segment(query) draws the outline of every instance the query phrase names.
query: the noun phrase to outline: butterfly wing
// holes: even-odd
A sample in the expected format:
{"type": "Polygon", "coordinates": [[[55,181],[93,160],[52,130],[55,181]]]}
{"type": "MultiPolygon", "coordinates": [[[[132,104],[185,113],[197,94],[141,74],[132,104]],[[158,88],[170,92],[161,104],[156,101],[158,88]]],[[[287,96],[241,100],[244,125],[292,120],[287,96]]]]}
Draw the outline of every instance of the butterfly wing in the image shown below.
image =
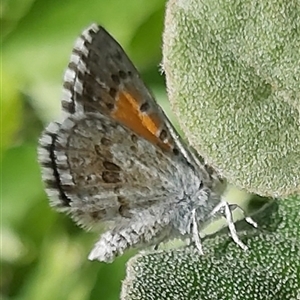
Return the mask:
{"type": "Polygon", "coordinates": [[[87,227],[91,227],[101,221],[112,221],[117,222],[123,218],[129,218],[134,214],[150,206],[159,199],[162,205],[169,205],[177,199],[184,198],[184,187],[192,184],[199,185],[199,180],[189,166],[176,158],[175,160],[165,151],[145,140],[120,123],[98,113],[88,113],[79,115],[74,115],[67,118],[61,123],[51,123],[46,130],[40,142],[40,161],[43,166],[43,177],[47,187],[47,191],[52,200],[52,204],[59,209],[68,213],[79,223],[87,227]]]}
{"type": "Polygon", "coordinates": [[[205,169],[198,173],[199,179],[195,179],[193,155],[189,152],[144,84],[135,68],[119,44],[101,27],[93,24],[80,35],[75,44],[64,80],[62,108],[66,118],[60,123],[51,123],[44,133],[40,141],[40,161],[43,167],[43,177],[53,206],[72,215],[77,222],[89,227],[101,220],[113,220],[117,222],[118,218],[127,217],[136,209],[143,209],[158,200],[168,201],[182,192],[178,187],[193,185],[194,181],[202,180],[209,182],[210,178],[205,169]],[[189,183],[181,183],[182,177],[187,178],[189,183]]]}
{"type": "Polygon", "coordinates": [[[82,33],[75,43],[69,65],[64,78],[64,90],[62,102],[62,109],[68,114],[73,114],[77,112],[93,112],[97,111],[114,119],[120,122],[141,136],[160,147],[171,151],[176,155],[182,154],[190,162],[194,161],[191,155],[184,144],[151,94],[140,77],[138,72],[120,45],[114,39],[103,27],[93,24],[82,33]]]}

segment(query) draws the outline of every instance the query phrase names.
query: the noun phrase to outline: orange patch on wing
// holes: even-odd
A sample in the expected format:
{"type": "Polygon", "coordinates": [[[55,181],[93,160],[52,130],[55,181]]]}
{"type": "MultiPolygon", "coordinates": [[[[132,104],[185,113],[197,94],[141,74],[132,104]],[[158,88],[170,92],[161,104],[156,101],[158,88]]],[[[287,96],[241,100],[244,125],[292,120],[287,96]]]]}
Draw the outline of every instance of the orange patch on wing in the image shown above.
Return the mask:
{"type": "Polygon", "coordinates": [[[116,100],[116,105],[115,109],[112,114],[112,117],[123,124],[129,128],[135,133],[141,136],[149,141],[154,144],[158,145],[164,149],[169,150],[172,146],[168,143],[163,143],[157,136],[161,123],[159,117],[154,114],[146,114],[141,112],[138,102],[129,94],[125,92],[119,92],[118,96],[116,100]]]}

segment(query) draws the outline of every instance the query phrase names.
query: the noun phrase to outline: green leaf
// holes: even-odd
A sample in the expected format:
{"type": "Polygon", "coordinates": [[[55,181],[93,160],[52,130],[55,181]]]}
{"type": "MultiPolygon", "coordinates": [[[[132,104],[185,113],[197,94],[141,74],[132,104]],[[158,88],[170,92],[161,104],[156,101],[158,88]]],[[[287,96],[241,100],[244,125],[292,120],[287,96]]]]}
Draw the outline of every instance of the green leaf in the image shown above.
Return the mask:
{"type": "Polygon", "coordinates": [[[127,266],[127,277],[123,283],[122,300],[169,299],[207,299],[211,300],[232,299],[250,300],[263,299],[300,299],[300,229],[298,225],[300,221],[300,196],[281,201],[275,201],[256,214],[255,219],[260,225],[258,229],[250,230],[245,230],[246,226],[244,222],[239,223],[240,229],[244,228],[239,234],[242,239],[249,247],[249,251],[243,251],[226,235],[218,235],[213,238],[206,240],[203,244],[205,252],[204,256],[200,256],[194,248],[190,247],[169,251],[164,251],[138,255],[130,260],[127,266]]]}
{"type": "Polygon", "coordinates": [[[234,185],[260,195],[277,196],[289,195],[300,190],[300,137],[300,63],[300,40],[297,28],[300,21],[299,5],[292,1],[230,1],[226,0],[216,1],[200,1],[196,0],[178,1],[172,0],[168,5],[165,23],[163,54],[163,65],[166,75],[169,97],[182,128],[191,143],[206,160],[234,185]]]}

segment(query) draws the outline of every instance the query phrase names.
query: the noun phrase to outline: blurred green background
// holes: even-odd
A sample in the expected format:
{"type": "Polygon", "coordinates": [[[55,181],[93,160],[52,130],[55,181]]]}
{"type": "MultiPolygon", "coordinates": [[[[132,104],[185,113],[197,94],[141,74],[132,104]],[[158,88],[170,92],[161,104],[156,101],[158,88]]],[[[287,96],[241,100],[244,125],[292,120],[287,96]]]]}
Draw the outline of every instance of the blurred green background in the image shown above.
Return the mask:
{"type": "Polygon", "coordinates": [[[2,32],[1,51],[2,58],[1,89],[1,249],[1,299],[44,300],[51,299],[70,299],[74,300],[89,299],[119,299],[121,282],[125,275],[125,263],[133,253],[128,253],[111,264],[88,261],[87,256],[99,234],[85,232],[79,228],[66,216],[58,213],[49,207],[47,198],[43,190],[36,152],[38,138],[45,125],[50,121],[59,117],[62,79],[75,40],[82,30],[93,22],[103,25],[122,45],[140,71],[146,83],[169,114],[163,77],[159,72],[159,65],[161,61],[161,46],[165,1],[161,0],[113,0],[109,1],[49,0],[3,0],[1,4],[1,28],[2,32]]]}

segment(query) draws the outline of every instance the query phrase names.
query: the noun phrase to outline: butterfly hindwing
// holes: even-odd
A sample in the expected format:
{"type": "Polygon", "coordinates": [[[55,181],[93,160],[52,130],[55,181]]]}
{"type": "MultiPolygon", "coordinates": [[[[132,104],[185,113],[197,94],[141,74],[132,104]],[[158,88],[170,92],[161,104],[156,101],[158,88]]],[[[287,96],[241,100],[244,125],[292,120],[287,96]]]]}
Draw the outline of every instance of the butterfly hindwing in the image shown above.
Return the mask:
{"type": "Polygon", "coordinates": [[[180,182],[183,173],[188,181],[192,180],[195,176],[191,168],[179,158],[174,159],[165,151],[137,135],[120,123],[98,113],[87,113],[83,115],[74,115],[67,118],[61,123],[53,123],[48,126],[41,140],[42,155],[47,149],[51,154],[42,157],[40,161],[44,162],[44,179],[47,183],[48,195],[52,198],[53,191],[55,195],[52,205],[72,215],[75,220],[87,227],[91,227],[99,221],[116,221],[147,208],[159,200],[162,205],[167,205],[181,194],[181,185],[186,183],[180,182]],[[49,178],[50,170],[54,170],[53,176],[49,178]],[[50,169],[45,167],[51,165],[50,169]]]}

